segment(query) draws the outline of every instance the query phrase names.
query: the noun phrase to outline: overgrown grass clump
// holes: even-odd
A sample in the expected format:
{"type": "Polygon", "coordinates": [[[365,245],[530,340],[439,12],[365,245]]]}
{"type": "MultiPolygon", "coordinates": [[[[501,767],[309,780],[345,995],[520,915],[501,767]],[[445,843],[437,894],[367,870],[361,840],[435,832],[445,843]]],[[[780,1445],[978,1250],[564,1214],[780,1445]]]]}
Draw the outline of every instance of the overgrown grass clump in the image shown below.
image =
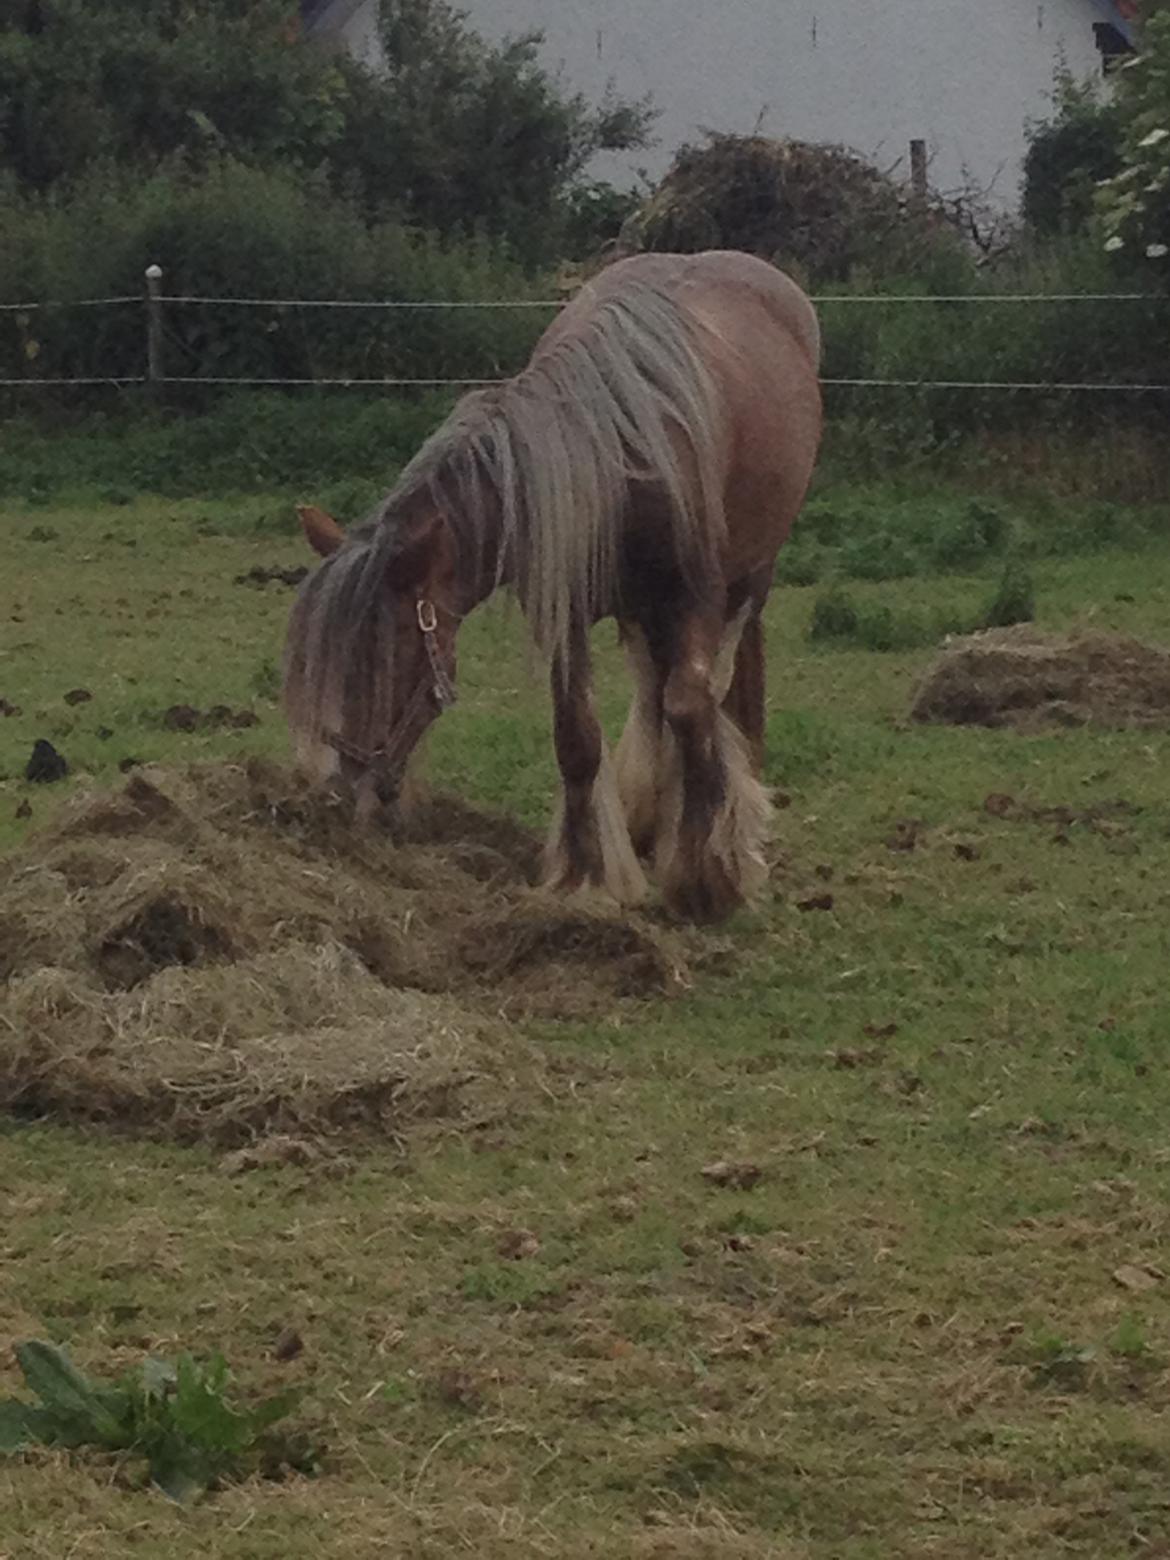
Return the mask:
{"type": "Polygon", "coordinates": [[[1004,568],[1009,559],[1030,560],[1096,552],[1106,547],[1141,548],[1170,535],[1170,508],[1164,505],[1131,506],[1100,500],[1075,502],[1035,493],[1026,499],[976,495],[938,484],[832,484],[826,482],[806,506],[777,562],[778,582],[805,587],[834,579],[881,583],[927,576],[976,573],[1004,568]]]}
{"type": "Polygon", "coordinates": [[[982,629],[1033,621],[1035,617],[1035,587],[1031,574],[1015,561],[1007,562],[994,594],[976,614],[966,616],[942,609],[917,611],[880,602],[861,601],[837,583],[816,596],[807,635],[813,643],[841,643],[881,652],[910,650],[933,644],[950,635],[966,634],[982,629]]]}

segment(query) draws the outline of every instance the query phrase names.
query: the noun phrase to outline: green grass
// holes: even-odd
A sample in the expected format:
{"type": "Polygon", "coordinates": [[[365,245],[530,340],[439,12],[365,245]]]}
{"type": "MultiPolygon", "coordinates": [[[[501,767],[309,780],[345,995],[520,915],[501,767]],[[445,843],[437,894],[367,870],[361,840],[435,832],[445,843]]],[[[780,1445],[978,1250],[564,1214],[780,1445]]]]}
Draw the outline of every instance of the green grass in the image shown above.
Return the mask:
{"type": "MultiPolygon", "coordinates": [[[[1072,730],[1036,735],[904,726],[910,694],[932,651],[820,650],[806,640],[816,589],[778,589],[769,612],[769,776],[784,792],[770,894],[724,930],[730,957],[681,1000],[621,1006],[603,1023],[533,1026],[556,1085],[473,1136],[438,1132],[354,1155],[343,1175],[297,1166],[229,1178],[213,1154],[34,1122],[0,1124],[0,1335],[63,1342],[84,1370],[105,1380],[155,1354],[229,1357],[244,1401],[298,1386],[297,1424],[323,1451],[319,1476],[246,1480],[187,1512],[142,1489],[118,1459],[40,1450],[0,1464],[0,1555],[293,1560],[310,1556],[777,1556],[784,1560],[1049,1560],[1155,1552],[1166,1530],[1167,1280],[1134,1291],[1113,1276],[1128,1266],[1170,1268],[1165,1212],[1170,844],[1166,733],[1072,730]],[[985,812],[989,792],[1076,809],[1123,797],[1139,812],[1065,827],[985,812]],[[714,1187],[699,1172],[716,1158],[755,1162],[764,1174],[750,1192],[714,1187]],[[278,1364],[272,1344],[293,1325],[305,1352],[278,1364]],[[516,1261],[500,1253],[524,1229],[540,1247],[516,1261]]],[[[0,724],[0,841],[13,844],[69,787],[28,787],[18,777],[34,736],[51,736],[79,771],[112,783],[122,758],[179,759],[285,749],[272,679],[291,594],[232,583],[252,564],[302,561],[290,516],[262,500],[4,511],[5,568],[0,579],[0,694],[25,712],[0,724]],[[254,707],[260,726],[188,736],[161,729],[157,713],[176,702],[254,707]]],[[[461,703],[435,729],[431,766],[438,780],[542,824],[554,786],[546,696],[513,613],[488,611],[461,638],[461,703]]],[[[1126,543],[1032,555],[1041,627],[1087,622],[1165,641],[1170,614],[1169,558],[1140,517],[1121,515],[1126,543]]],[[[1003,567],[998,552],[959,571],[850,583],[851,596],[908,612],[965,614],[988,598],[1003,567]]],[[[627,696],[612,633],[597,636],[602,710],[615,726],[627,696]]],[[[19,1390],[18,1372],[2,1360],[0,1397],[19,1390]]],[[[910,534],[879,506],[875,523],[910,534]]]]}

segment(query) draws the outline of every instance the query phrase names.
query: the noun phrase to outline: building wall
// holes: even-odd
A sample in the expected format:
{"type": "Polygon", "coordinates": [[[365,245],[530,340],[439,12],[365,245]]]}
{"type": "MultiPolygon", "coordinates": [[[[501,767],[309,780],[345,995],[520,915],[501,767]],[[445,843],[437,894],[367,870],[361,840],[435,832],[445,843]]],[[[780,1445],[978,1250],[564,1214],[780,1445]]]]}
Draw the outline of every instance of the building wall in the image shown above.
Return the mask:
{"type": "MultiPolygon", "coordinates": [[[[490,39],[542,30],[544,60],[569,86],[597,100],[610,83],[623,98],[651,95],[661,111],[653,149],[629,157],[601,159],[595,172],[627,182],[640,169],[659,177],[679,145],[711,129],[844,143],[888,169],[906,172],[909,140],[922,137],[928,144],[931,183],[945,192],[972,182],[1006,208],[1017,200],[1027,121],[1047,115],[1056,69],[1063,62],[1078,78],[1101,73],[1092,25],[1104,16],[1096,0],[458,0],[472,25],[490,39]]],[[[373,24],[378,0],[369,0],[344,28],[347,44],[366,59],[376,57],[373,24]]]]}
{"type": "Polygon", "coordinates": [[[380,56],[380,50],[377,34],[378,0],[367,0],[354,10],[338,28],[337,36],[354,57],[376,67],[380,56]]]}

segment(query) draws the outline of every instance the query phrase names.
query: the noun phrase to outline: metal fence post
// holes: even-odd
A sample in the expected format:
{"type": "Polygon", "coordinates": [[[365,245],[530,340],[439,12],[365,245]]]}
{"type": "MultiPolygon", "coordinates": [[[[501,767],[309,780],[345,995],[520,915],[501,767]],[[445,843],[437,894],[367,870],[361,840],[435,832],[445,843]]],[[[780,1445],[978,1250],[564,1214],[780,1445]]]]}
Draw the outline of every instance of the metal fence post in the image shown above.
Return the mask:
{"type": "Polygon", "coordinates": [[[157,390],[164,378],[161,286],[163,271],[157,264],[151,264],[145,270],[147,327],[147,378],[150,385],[157,390]]]}

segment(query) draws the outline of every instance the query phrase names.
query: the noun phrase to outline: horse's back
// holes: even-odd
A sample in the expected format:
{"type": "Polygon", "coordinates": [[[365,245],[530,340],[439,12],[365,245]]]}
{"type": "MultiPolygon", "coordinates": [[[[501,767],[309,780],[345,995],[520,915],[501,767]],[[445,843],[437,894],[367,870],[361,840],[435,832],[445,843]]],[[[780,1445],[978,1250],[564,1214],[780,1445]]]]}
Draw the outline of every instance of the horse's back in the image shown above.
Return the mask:
{"type": "Polygon", "coordinates": [[[780,327],[792,335],[814,368],[819,366],[821,339],[816,313],[806,294],[791,277],[766,261],[741,251],[714,250],[690,254],[647,253],[626,257],[608,266],[587,284],[568,307],[561,319],[584,314],[633,283],[644,282],[672,293],[684,308],[689,308],[701,316],[742,310],[745,297],[755,300],[780,327]]]}

